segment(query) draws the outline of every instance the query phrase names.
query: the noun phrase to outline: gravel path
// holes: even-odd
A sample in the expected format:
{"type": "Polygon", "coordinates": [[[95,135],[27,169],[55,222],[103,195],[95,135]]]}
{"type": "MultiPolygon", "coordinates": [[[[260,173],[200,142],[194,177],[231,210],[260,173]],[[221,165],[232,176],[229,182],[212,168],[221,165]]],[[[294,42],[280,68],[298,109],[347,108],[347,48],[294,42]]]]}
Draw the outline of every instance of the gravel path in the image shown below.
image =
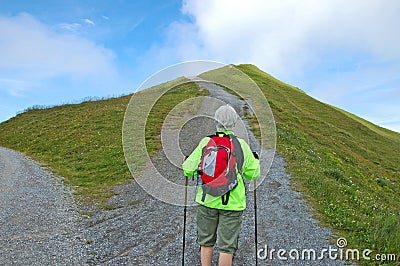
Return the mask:
{"type": "Polygon", "coordinates": [[[0,265],[76,265],[81,262],[85,254],[83,242],[80,236],[77,222],[80,218],[77,214],[71,201],[71,192],[62,185],[61,180],[42,168],[35,162],[16,152],[0,147],[0,265]]]}
{"type": "MultiPolygon", "coordinates": [[[[84,219],[80,218],[70,201],[70,192],[61,186],[59,181],[32,161],[14,152],[0,148],[0,180],[3,185],[0,189],[1,237],[0,265],[49,265],[181,265],[182,247],[183,207],[165,203],[151,196],[134,181],[115,188],[118,195],[110,199],[109,204],[114,205],[116,209],[101,212],[89,207],[79,206],[82,211],[95,211],[95,215],[84,219]]],[[[316,249],[318,258],[320,250],[328,247],[332,235],[331,231],[318,225],[311,215],[312,210],[305,204],[300,193],[293,191],[289,185],[290,177],[285,171],[286,160],[276,153],[272,166],[266,178],[257,190],[258,218],[258,248],[284,249],[288,252],[292,249],[298,249],[300,253],[304,249],[316,249]]],[[[167,159],[173,157],[176,163],[182,160],[183,154],[165,154],[162,150],[152,160],[140,178],[149,181],[155,191],[165,191],[153,181],[160,177],[160,173],[172,183],[183,184],[182,171],[167,159]]],[[[180,131],[172,128],[164,130],[165,138],[178,136],[180,149],[187,155],[197,144],[201,138],[215,131],[213,121],[204,116],[189,121],[180,131]],[[197,130],[200,122],[204,130],[197,130]]],[[[247,196],[248,207],[245,213],[239,244],[239,250],[234,260],[234,265],[251,265],[255,264],[253,193],[249,192],[247,196]]],[[[185,265],[200,265],[199,248],[196,243],[195,206],[189,206],[187,213],[186,244],[185,265]]],[[[328,260],[279,260],[275,251],[273,258],[259,259],[259,265],[347,265],[343,262],[328,260]]],[[[214,85],[204,83],[200,84],[210,91],[210,96],[227,102],[239,109],[243,107],[243,102],[214,85]]],[[[212,115],[219,102],[214,100],[211,102],[206,100],[198,113],[212,115]]],[[[184,189],[168,192],[179,202],[183,203],[184,189]]],[[[253,149],[259,149],[253,135],[249,134],[248,139],[253,149]]],[[[189,202],[193,205],[193,193],[189,192],[189,202]]]]}

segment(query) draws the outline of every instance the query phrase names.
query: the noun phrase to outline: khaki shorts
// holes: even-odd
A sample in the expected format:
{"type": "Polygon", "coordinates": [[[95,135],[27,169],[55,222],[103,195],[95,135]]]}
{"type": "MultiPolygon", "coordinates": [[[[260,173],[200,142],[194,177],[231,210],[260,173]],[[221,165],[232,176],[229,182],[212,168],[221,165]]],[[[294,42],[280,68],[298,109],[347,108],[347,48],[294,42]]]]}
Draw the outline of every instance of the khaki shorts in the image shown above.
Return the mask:
{"type": "Polygon", "coordinates": [[[219,251],[223,253],[234,254],[238,247],[238,239],[241,228],[243,211],[231,211],[214,209],[199,205],[197,208],[197,243],[201,246],[205,246],[209,247],[214,246],[215,242],[218,240],[217,244],[219,251]]]}

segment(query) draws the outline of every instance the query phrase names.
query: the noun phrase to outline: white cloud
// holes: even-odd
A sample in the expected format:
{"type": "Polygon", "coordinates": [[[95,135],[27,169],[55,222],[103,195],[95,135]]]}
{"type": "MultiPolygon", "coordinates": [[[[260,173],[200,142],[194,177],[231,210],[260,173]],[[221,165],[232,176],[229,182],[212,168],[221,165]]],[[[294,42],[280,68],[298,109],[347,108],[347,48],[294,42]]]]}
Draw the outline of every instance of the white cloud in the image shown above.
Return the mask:
{"type": "Polygon", "coordinates": [[[95,26],[96,24],[91,20],[87,18],[83,19],[82,20],[82,21],[90,25],[95,26]]]}
{"type": "Polygon", "coordinates": [[[182,27],[196,27],[196,37],[195,43],[209,54],[223,58],[227,61],[250,61],[280,76],[288,76],[299,71],[308,65],[318,63],[319,55],[328,49],[335,50],[351,49],[362,50],[381,60],[391,60],[400,57],[400,37],[397,33],[397,28],[400,23],[400,18],[397,14],[400,10],[400,2],[393,0],[356,0],[352,1],[338,0],[323,1],[317,0],[309,0],[299,1],[295,0],[277,1],[253,0],[248,1],[232,0],[222,0],[218,1],[208,0],[199,1],[191,0],[185,0],[181,11],[193,18],[193,23],[182,23],[182,27]]]}
{"type": "MultiPolygon", "coordinates": [[[[118,77],[113,62],[115,56],[113,52],[91,41],[75,35],[58,33],[37,20],[29,14],[23,13],[13,17],[0,17],[0,90],[7,90],[12,94],[21,95],[22,91],[35,88],[31,84],[42,84],[47,82],[48,80],[60,78],[81,79],[87,82],[93,81],[99,83],[108,79],[112,79],[118,77]],[[17,80],[17,82],[9,82],[13,80],[17,80]]],[[[75,28],[79,26],[75,24],[66,25],[65,23],[64,28],[75,28]]]]}
{"type": "MultiPolygon", "coordinates": [[[[400,35],[397,30],[400,23],[400,0],[355,0],[351,1],[341,0],[286,0],[282,1],[264,0],[202,0],[183,0],[182,13],[192,18],[188,21],[176,21],[169,26],[166,39],[162,46],[154,46],[151,50],[152,54],[165,60],[171,58],[182,60],[209,59],[229,63],[252,63],[282,80],[300,87],[313,95],[321,96],[329,103],[348,101],[346,110],[353,112],[352,106],[358,104],[356,95],[371,93],[372,87],[375,95],[386,87],[375,85],[385,83],[387,79],[393,79],[393,73],[400,74],[400,35]]],[[[357,114],[366,117],[374,111],[374,118],[377,112],[383,113],[380,121],[390,121],[400,112],[389,108],[371,110],[379,105],[373,102],[383,100],[365,96],[364,109],[356,110],[357,114]]],[[[396,97],[400,103],[400,96],[396,97]]],[[[338,106],[344,108],[343,104],[338,106]]]]}
{"type": "Polygon", "coordinates": [[[67,30],[73,32],[78,32],[79,29],[81,29],[82,25],[78,23],[61,23],[57,25],[62,29],[67,30]]]}

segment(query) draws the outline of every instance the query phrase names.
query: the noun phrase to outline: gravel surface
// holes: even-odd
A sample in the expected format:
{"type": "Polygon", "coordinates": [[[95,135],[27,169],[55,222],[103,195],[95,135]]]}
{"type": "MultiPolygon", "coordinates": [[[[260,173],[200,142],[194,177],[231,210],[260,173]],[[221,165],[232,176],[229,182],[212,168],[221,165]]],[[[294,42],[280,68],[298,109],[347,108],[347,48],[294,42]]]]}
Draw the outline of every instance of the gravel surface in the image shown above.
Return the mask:
{"type": "Polygon", "coordinates": [[[0,147],[0,265],[78,265],[85,257],[84,242],[80,235],[80,230],[77,222],[80,218],[71,200],[71,191],[63,186],[60,178],[56,177],[44,169],[37,163],[16,152],[0,147]]]}
{"type": "MultiPolygon", "coordinates": [[[[92,207],[72,205],[70,193],[60,182],[36,163],[15,152],[0,148],[1,193],[0,198],[1,227],[0,246],[0,265],[181,265],[184,207],[176,205],[184,204],[184,188],[164,193],[176,200],[175,205],[163,202],[142,189],[136,181],[114,188],[118,195],[110,199],[109,204],[116,207],[112,210],[100,211],[92,207]],[[77,214],[77,207],[82,212],[94,211],[94,215],[88,218],[83,218],[77,214]]],[[[268,246],[268,251],[282,249],[288,252],[292,249],[298,249],[301,255],[302,249],[316,249],[318,258],[320,250],[328,248],[333,232],[318,225],[317,221],[311,216],[312,210],[303,202],[301,193],[293,191],[289,184],[291,178],[285,171],[285,160],[280,155],[265,151],[270,156],[274,156],[274,160],[266,179],[257,189],[258,221],[258,249],[268,246]]],[[[204,101],[199,113],[204,115],[187,122],[181,130],[170,128],[163,131],[164,136],[179,138],[178,142],[182,152],[173,153],[161,151],[149,163],[139,180],[148,180],[152,195],[166,191],[166,188],[156,182],[161,176],[175,184],[184,184],[182,172],[176,165],[183,160],[183,154],[190,153],[202,137],[214,133],[214,122],[205,115],[211,115],[220,103],[214,99],[204,101]],[[172,164],[167,158],[175,157],[172,164]],[[201,124],[202,131],[197,127],[201,124]]],[[[234,260],[234,265],[255,265],[253,192],[249,191],[247,197],[247,208],[245,212],[238,250],[234,260]]],[[[199,248],[196,241],[195,208],[194,200],[195,182],[190,180],[189,199],[190,205],[187,210],[185,265],[200,265],[199,248]]],[[[275,251],[273,258],[259,259],[259,265],[346,265],[343,261],[323,260],[279,260],[275,251]]],[[[210,91],[210,96],[227,102],[239,110],[243,108],[244,102],[227,93],[217,86],[205,83],[200,83],[210,91]]],[[[254,137],[250,133],[247,139],[255,150],[259,149],[254,137]]],[[[238,132],[239,136],[246,136],[246,132],[238,132]]],[[[214,266],[217,259],[214,255],[214,266]]]]}

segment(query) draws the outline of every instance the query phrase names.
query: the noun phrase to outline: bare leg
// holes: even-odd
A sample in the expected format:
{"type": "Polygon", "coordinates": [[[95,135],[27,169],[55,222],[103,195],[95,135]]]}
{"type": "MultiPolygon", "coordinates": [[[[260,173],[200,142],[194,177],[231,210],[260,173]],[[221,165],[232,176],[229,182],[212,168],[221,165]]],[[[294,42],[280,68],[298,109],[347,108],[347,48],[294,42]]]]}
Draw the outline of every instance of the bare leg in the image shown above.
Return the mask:
{"type": "Polygon", "coordinates": [[[202,266],[210,266],[212,261],[213,251],[213,247],[211,247],[201,246],[201,262],[202,266]]]}
{"type": "Polygon", "coordinates": [[[232,265],[233,255],[233,254],[224,253],[220,253],[219,260],[219,266],[230,266],[232,265]]]}

